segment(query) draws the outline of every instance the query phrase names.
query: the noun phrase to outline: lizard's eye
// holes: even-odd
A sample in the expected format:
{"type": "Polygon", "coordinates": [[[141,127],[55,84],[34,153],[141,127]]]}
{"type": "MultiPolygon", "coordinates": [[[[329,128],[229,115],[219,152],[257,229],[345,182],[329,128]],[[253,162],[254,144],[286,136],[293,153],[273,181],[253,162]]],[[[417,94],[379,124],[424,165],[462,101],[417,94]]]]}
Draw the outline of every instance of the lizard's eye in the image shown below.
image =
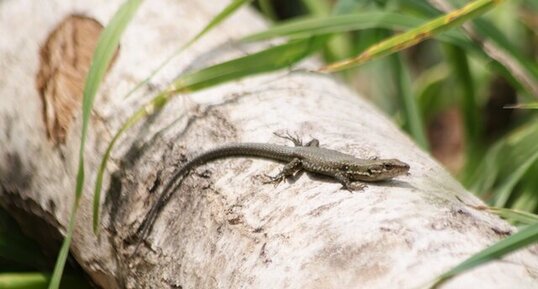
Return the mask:
{"type": "Polygon", "coordinates": [[[349,170],[349,166],[347,165],[345,165],[341,168],[344,170],[348,171],[349,170]]]}

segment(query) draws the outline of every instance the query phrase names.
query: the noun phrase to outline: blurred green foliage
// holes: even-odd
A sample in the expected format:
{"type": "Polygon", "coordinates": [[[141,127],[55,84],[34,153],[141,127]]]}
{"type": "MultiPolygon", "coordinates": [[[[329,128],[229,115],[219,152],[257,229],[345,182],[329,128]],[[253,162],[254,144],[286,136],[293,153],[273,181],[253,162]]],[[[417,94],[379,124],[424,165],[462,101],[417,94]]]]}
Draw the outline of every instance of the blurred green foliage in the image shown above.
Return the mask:
{"type": "MultiPolygon", "coordinates": [[[[0,288],[10,289],[15,288],[19,289],[42,288],[47,288],[50,278],[50,273],[54,264],[53,253],[47,258],[42,252],[38,241],[32,240],[23,233],[13,218],[10,217],[4,210],[0,209],[0,288]]],[[[59,288],[91,288],[90,284],[84,277],[81,270],[75,266],[70,266],[67,271],[65,278],[65,283],[59,288]]]]}
{"type": "MultiPolygon", "coordinates": [[[[449,168],[469,190],[477,195],[491,206],[486,209],[522,227],[519,232],[477,253],[445,273],[435,277],[425,288],[433,288],[456,275],[538,241],[538,177],[538,127],[534,111],[538,105],[538,1],[503,1],[488,14],[473,18],[466,26],[446,32],[397,54],[375,59],[357,68],[346,70],[342,77],[364,94],[368,96],[383,110],[394,117],[416,142],[449,168]]],[[[246,39],[266,38],[285,36],[296,38],[307,37],[311,34],[330,33],[339,41],[328,42],[324,50],[325,61],[330,62],[356,55],[392,35],[400,33],[401,27],[412,28],[422,19],[431,19],[467,4],[463,1],[455,0],[428,1],[424,0],[379,0],[375,1],[353,0],[328,1],[322,0],[286,0],[286,6],[295,5],[296,15],[286,15],[277,20],[278,7],[272,7],[274,24],[272,28],[246,39]],[[342,11],[358,19],[354,20],[338,16],[342,11]]]]}
{"type": "MultiPolygon", "coordinates": [[[[435,156],[441,154],[439,160],[459,158],[458,164],[447,164],[453,173],[472,191],[493,206],[538,213],[538,180],[535,176],[538,171],[538,126],[533,123],[535,118],[533,109],[516,109],[504,107],[519,104],[533,104],[537,101],[538,73],[538,5],[535,0],[522,1],[505,1],[486,14],[472,20],[472,38],[461,28],[440,35],[396,55],[377,59],[359,67],[345,71],[342,75],[353,86],[369,97],[383,110],[394,117],[406,131],[435,156]],[[424,134],[414,132],[410,124],[421,122],[414,130],[424,129],[424,134]],[[451,144],[456,147],[451,150],[442,149],[451,144]],[[496,58],[494,54],[502,54],[502,59],[496,58]],[[447,111],[451,112],[450,117],[445,116],[447,111]]],[[[315,20],[323,23],[323,33],[333,33],[340,41],[327,43],[324,54],[328,63],[355,55],[381,40],[414,26],[422,19],[427,20],[447,12],[431,5],[435,1],[413,0],[379,0],[375,1],[355,0],[328,1],[322,0],[293,0],[289,1],[272,1],[271,18],[276,24],[263,35],[301,37],[317,33],[321,28],[314,25],[315,20]],[[319,19],[328,15],[339,15],[343,12],[348,15],[370,19],[361,24],[359,19],[351,24],[342,19],[319,19]],[[297,35],[290,31],[301,31],[297,35]]],[[[440,2],[453,9],[461,7],[468,1],[446,0],[440,2]]]]}
{"type": "MultiPolygon", "coordinates": [[[[465,264],[478,264],[489,257],[496,257],[535,241],[536,237],[536,214],[538,210],[538,177],[538,124],[534,123],[534,111],[538,106],[538,2],[534,0],[504,1],[487,14],[473,19],[470,29],[453,29],[401,52],[373,60],[360,66],[343,71],[338,74],[396,120],[423,148],[428,150],[451,170],[467,188],[492,206],[490,210],[518,224],[533,224],[523,231],[526,235],[516,235],[465,264]],[[504,108],[514,105],[520,109],[504,108]]],[[[468,1],[456,0],[429,1],[425,0],[257,0],[252,4],[274,24],[270,29],[242,40],[251,41],[286,36],[290,42],[241,58],[185,74],[174,80],[176,90],[161,92],[165,97],[152,107],[157,108],[164,106],[172,93],[200,89],[242,77],[290,66],[314,52],[320,51],[328,63],[356,56],[373,45],[390,37],[419,26],[451,10],[462,7],[468,1]],[[228,70],[241,63],[242,71],[228,70]]],[[[39,271],[51,269],[34,243],[25,239],[10,219],[0,211],[0,288],[45,288],[51,275],[39,271]]],[[[235,0],[229,7],[206,26],[189,44],[201,37],[247,1],[235,0]]],[[[82,279],[76,275],[65,282],[70,285],[73,278],[78,282],[82,279]]],[[[91,102],[83,108],[87,112],[91,110],[91,102]]],[[[134,119],[131,125],[143,117],[145,113],[134,119]]],[[[89,286],[82,280],[78,287],[89,286]]]]}

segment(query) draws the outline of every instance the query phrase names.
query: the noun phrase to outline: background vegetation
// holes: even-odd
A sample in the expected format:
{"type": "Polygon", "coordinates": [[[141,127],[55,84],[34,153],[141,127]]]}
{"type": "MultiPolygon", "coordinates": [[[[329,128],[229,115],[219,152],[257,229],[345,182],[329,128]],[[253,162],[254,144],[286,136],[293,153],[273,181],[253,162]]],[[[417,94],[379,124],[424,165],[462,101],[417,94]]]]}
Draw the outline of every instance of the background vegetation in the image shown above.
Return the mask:
{"type": "MultiPolygon", "coordinates": [[[[148,107],[161,108],[171,98],[182,92],[197,90],[242,77],[288,67],[307,56],[318,53],[331,65],[319,69],[323,72],[341,70],[335,73],[388,114],[422,147],[444,164],[466,187],[491,206],[484,208],[500,215],[522,228],[521,232],[481,253],[488,259],[537,241],[538,183],[538,128],[534,111],[538,106],[538,4],[535,0],[503,1],[476,0],[485,6],[471,11],[458,21],[441,22],[438,28],[431,21],[468,3],[455,0],[371,0],[269,0],[247,1],[235,0],[191,41],[178,49],[178,54],[243,5],[252,3],[273,25],[270,29],[237,41],[261,41],[276,37],[286,37],[289,41],[251,55],[197,71],[188,72],[171,82],[170,87],[160,93],[127,122],[114,138],[147,115],[148,107]],[[411,39],[423,40],[424,32],[432,33],[433,38],[419,43],[398,53],[390,54],[403,46],[405,39],[400,38],[377,57],[361,58],[361,53],[391,37],[417,28],[411,39]],[[342,70],[337,61],[351,59],[352,65],[342,70]],[[470,19],[467,27],[448,30],[462,21],[470,19]]],[[[0,213],[0,272],[1,288],[46,288],[55,261],[40,252],[37,244],[27,240],[6,214],[0,213]]],[[[107,28],[125,27],[140,1],[127,1],[107,28]]],[[[66,287],[88,285],[75,265],[67,271],[62,283],[66,287]]],[[[89,112],[100,81],[99,75],[92,78],[85,92],[84,110],[89,112]]],[[[107,51],[100,51],[102,58],[91,65],[98,71],[107,67],[107,51]]],[[[114,44],[120,38],[122,29],[116,29],[116,34],[110,34],[102,42],[114,44]]],[[[451,276],[451,272],[441,276],[432,276],[434,283],[451,276]]],[[[96,200],[99,199],[100,183],[99,179],[96,185],[96,200]]],[[[84,183],[83,177],[78,180],[78,190],[84,183]]],[[[64,244],[65,253],[69,246],[69,238],[64,244]]],[[[463,267],[458,267],[452,273],[459,273],[463,267]]],[[[106,155],[103,160],[102,173],[106,164],[106,155]]],[[[63,268],[62,256],[57,263],[63,268]]],[[[94,224],[96,231],[99,223],[96,218],[94,224]]],[[[59,283],[60,270],[55,277],[59,283]]]]}

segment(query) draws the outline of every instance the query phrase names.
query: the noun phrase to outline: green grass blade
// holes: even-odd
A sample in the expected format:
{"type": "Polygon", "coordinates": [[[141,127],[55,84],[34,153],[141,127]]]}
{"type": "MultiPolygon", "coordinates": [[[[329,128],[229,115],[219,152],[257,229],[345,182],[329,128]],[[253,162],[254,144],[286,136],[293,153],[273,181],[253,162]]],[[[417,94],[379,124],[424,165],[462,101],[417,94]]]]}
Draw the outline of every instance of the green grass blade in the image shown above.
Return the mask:
{"type": "Polygon", "coordinates": [[[538,215],[531,213],[519,210],[506,208],[490,207],[487,210],[502,217],[503,218],[508,220],[512,222],[528,225],[537,224],[538,222],[538,215]]]}
{"type": "Polygon", "coordinates": [[[523,103],[511,105],[507,105],[503,107],[505,108],[510,109],[538,109],[538,102],[531,102],[529,103],[523,103]]]}
{"type": "Polygon", "coordinates": [[[484,36],[489,39],[495,43],[517,61],[520,65],[524,67],[527,73],[534,78],[534,80],[538,79],[538,67],[536,61],[532,61],[534,59],[525,57],[525,54],[510,41],[495,25],[485,19],[478,18],[473,21],[475,25],[476,29],[479,34],[484,36]]]}
{"type": "Polygon", "coordinates": [[[278,16],[272,4],[272,0],[259,0],[257,1],[261,14],[263,15],[270,20],[274,21],[278,19],[278,16]]]}
{"type": "Polygon", "coordinates": [[[141,87],[146,84],[165,66],[175,57],[188,48],[213,28],[219,24],[226,19],[241,7],[246,4],[253,1],[251,0],[235,0],[228,5],[218,14],[200,31],[190,40],[175,51],[169,56],[152,71],[145,79],[140,82],[123,97],[126,98],[131,95],[141,87]]]}
{"type": "MultiPolygon", "coordinates": [[[[494,68],[499,72],[516,87],[526,91],[534,96],[538,95],[538,84],[536,80],[538,77],[538,67],[536,63],[533,59],[528,57],[515,46],[497,27],[487,20],[482,18],[473,20],[474,27],[472,29],[478,33],[470,32],[466,33],[476,40],[475,47],[481,50],[481,53],[494,61],[494,68]]],[[[421,14],[430,17],[438,16],[440,12],[426,1],[418,0],[409,0],[407,1],[401,1],[403,5],[421,14]]]]}
{"type": "Polygon", "coordinates": [[[480,108],[478,105],[478,100],[476,99],[475,86],[467,58],[466,51],[458,47],[451,45],[446,45],[447,56],[452,67],[456,81],[461,84],[463,90],[460,108],[463,113],[464,125],[466,132],[466,141],[469,145],[468,154],[473,154],[475,149],[474,147],[478,142],[481,129],[479,126],[481,122],[479,118],[480,114],[480,108]]]}
{"type": "Polygon", "coordinates": [[[449,99],[452,96],[444,95],[447,93],[446,89],[447,81],[450,77],[452,72],[446,62],[441,62],[426,69],[413,80],[413,90],[415,92],[420,112],[426,120],[435,117],[435,112],[439,111],[439,108],[444,106],[443,100],[449,99]]]}
{"type": "Polygon", "coordinates": [[[429,17],[436,17],[442,14],[441,12],[432,6],[429,2],[430,1],[418,0],[408,0],[404,1],[398,1],[401,6],[403,6],[399,9],[401,9],[424,15],[426,15],[429,17]]]}
{"type": "MultiPolygon", "coordinates": [[[[5,289],[42,289],[47,288],[50,278],[50,274],[45,274],[38,272],[26,272],[22,273],[0,273],[0,288],[5,289]]],[[[77,288],[82,289],[89,289],[94,288],[86,280],[80,277],[76,276],[65,276],[65,281],[60,288],[65,289],[77,288]]]]}
{"type": "Polygon", "coordinates": [[[64,266],[65,268],[65,263],[69,253],[70,244],[71,242],[77,214],[78,200],[74,201],[69,218],[68,229],[61,248],[54,268],[53,275],[49,284],[49,289],[55,289],[59,288],[63,272],[64,266]]]}
{"type": "Polygon", "coordinates": [[[301,0],[302,3],[308,12],[313,15],[321,15],[325,14],[332,9],[329,2],[324,0],[301,0]]]}
{"type": "Polygon", "coordinates": [[[461,273],[498,258],[534,243],[538,241],[538,222],[523,229],[517,233],[498,242],[474,255],[447,272],[437,277],[430,287],[431,288],[436,288],[449,279],[461,273]]]}
{"type": "Polygon", "coordinates": [[[510,175],[499,187],[494,193],[496,197],[495,206],[498,207],[504,207],[510,196],[515,185],[520,181],[523,176],[536,161],[538,158],[538,151],[536,151],[528,158],[516,168],[514,172],[510,174],[510,175]]]}
{"type": "MultiPolygon", "coordinates": [[[[127,94],[125,98],[133,93],[145,84],[168,63],[176,56],[189,47],[209,31],[231,15],[239,8],[253,0],[235,0],[227,6],[216,16],[198,33],[189,41],[183,45],[176,51],[162,62],[147,78],[142,81],[129,92],[127,94]]],[[[117,135],[115,135],[111,142],[112,146],[108,145],[98,171],[103,172],[106,165],[106,160],[109,159],[112,148],[117,141],[119,136],[127,129],[129,128],[146,115],[147,107],[136,112],[122,127],[117,135]]],[[[101,190],[94,190],[93,203],[93,229],[94,233],[98,233],[100,201],[101,190]]],[[[102,187],[103,173],[98,173],[96,181],[96,187],[102,187]]],[[[153,102],[157,101],[161,97],[156,97],[153,102]]]]}
{"type": "Polygon", "coordinates": [[[349,13],[359,9],[366,4],[367,1],[361,0],[339,0],[334,4],[334,8],[333,8],[336,13],[336,14],[340,14],[349,13]]]}
{"type": "Polygon", "coordinates": [[[94,230],[97,229],[99,222],[99,206],[102,187],[102,182],[106,166],[112,150],[115,144],[121,135],[141,119],[157,110],[161,109],[173,96],[179,93],[194,91],[213,86],[229,81],[252,75],[275,70],[287,67],[303,59],[307,56],[316,51],[326,42],[327,38],[323,37],[317,37],[310,39],[303,39],[272,47],[262,51],[189,73],[184,74],[174,81],[168,90],[162,92],[151,100],[148,104],[134,113],[122,126],[114,135],[106,150],[97,173],[97,177],[94,190],[93,215],[93,222],[94,230]]]}
{"type": "MultiPolygon", "coordinates": [[[[265,31],[250,35],[242,39],[242,41],[258,41],[278,37],[290,37],[294,39],[332,33],[346,32],[350,31],[375,28],[398,29],[411,29],[425,23],[425,18],[390,12],[375,11],[345,15],[334,15],[326,17],[307,18],[292,20],[274,26],[265,31]]],[[[500,73],[515,86],[522,89],[530,86],[523,79],[514,77],[510,71],[501,63],[486,53],[481,46],[473,42],[460,31],[456,30],[449,30],[431,36],[441,41],[452,44],[488,60],[494,60],[491,64],[496,71],[500,73]]],[[[411,9],[418,10],[419,13],[432,17],[439,15],[439,11],[436,10],[423,1],[406,1],[405,5],[411,5],[411,9]]],[[[529,59],[524,59],[523,53],[518,53],[518,56],[523,59],[520,63],[522,67],[526,67],[525,63],[529,65],[533,62],[529,59]]],[[[492,40],[496,41],[494,37],[492,40]]]]}
{"type": "Polygon", "coordinates": [[[82,129],[79,156],[79,164],[76,181],[76,188],[74,201],[65,238],[60,251],[48,289],[58,289],[63,271],[68,254],[74,228],[76,214],[84,183],[84,149],[92,107],[96,93],[112,58],[117,48],[120,37],[132,17],[140,5],[141,0],[127,0],[120,8],[100,35],[98,43],[94,52],[90,69],[87,76],[83,93],[82,118],[82,129]]]}
{"type": "Polygon", "coordinates": [[[42,289],[46,288],[50,277],[44,274],[40,273],[0,273],[0,288],[7,289],[42,289]]]}
{"type": "MultiPolygon", "coordinates": [[[[396,79],[392,73],[393,65],[391,56],[387,58],[372,62],[362,67],[362,71],[352,71],[353,74],[357,75],[366,74],[372,81],[372,91],[370,93],[372,97],[372,102],[387,114],[396,116],[401,109],[401,99],[398,98],[399,93],[397,89],[396,79]],[[387,78],[387,70],[391,76],[387,78]]],[[[372,44],[380,41],[390,35],[390,31],[383,29],[371,29],[358,32],[360,39],[355,45],[355,51],[361,51],[372,44]]],[[[396,119],[397,123],[403,126],[403,122],[396,119]]]]}
{"type": "MultiPolygon", "coordinates": [[[[533,180],[529,181],[526,179],[521,181],[522,185],[520,190],[518,191],[517,198],[513,201],[511,205],[511,209],[528,212],[536,212],[536,208],[538,207],[538,199],[536,193],[536,181],[533,177],[533,180]]],[[[527,172],[526,176],[536,176],[536,165],[533,165],[534,170],[532,169],[527,172]]]]}
{"type": "MultiPolygon", "coordinates": [[[[350,39],[350,35],[346,34],[340,34],[338,35],[333,35],[324,46],[323,51],[323,58],[327,61],[334,61],[346,58],[351,55],[352,40],[350,39]]],[[[302,0],[303,3],[307,11],[307,14],[316,17],[341,14],[345,14],[351,10],[342,10],[338,5],[343,1],[338,1],[333,5],[327,1],[311,0],[302,0]]]]}
{"type": "Polygon", "coordinates": [[[411,78],[408,69],[409,65],[406,65],[402,62],[404,61],[400,55],[394,55],[392,63],[393,68],[392,72],[393,76],[396,80],[396,89],[399,94],[399,98],[403,104],[404,124],[406,131],[408,131],[418,145],[423,149],[427,150],[429,146],[424,127],[421,113],[418,107],[417,101],[411,88],[411,78]]]}
{"type": "MultiPolygon", "coordinates": [[[[295,39],[329,34],[371,29],[380,28],[400,30],[405,29],[411,29],[424,24],[428,19],[419,17],[397,13],[373,10],[369,12],[348,14],[344,15],[333,15],[325,17],[309,17],[291,20],[274,26],[264,31],[250,35],[242,39],[243,42],[249,42],[258,41],[280,37],[288,37],[295,39]]],[[[433,35],[433,37],[464,49],[469,50],[484,56],[483,51],[460,32],[455,30],[449,30],[439,34],[433,35]]]]}
{"type": "MultiPolygon", "coordinates": [[[[530,163],[529,159],[533,159],[538,151],[538,123],[536,119],[532,119],[526,124],[514,129],[508,134],[496,142],[481,159],[483,160],[475,166],[466,168],[463,183],[472,191],[482,195],[490,192],[497,186],[497,191],[503,186],[507,186],[509,193],[514,186],[507,181],[509,178],[515,179],[514,171],[528,175],[528,168],[526,168],[530,163]]],[[[532,178],[527,178],[526,183],[532,178]]]]}
{"type": "Polygon", "coordinates": [[[228,81],[238,79],[243,77],[288,67],[316,51],[326,42],[327,38],[313,37],[315,38],[303,39],[289,42],[285,44],[276,46],[253,54],[220,64],[215,65],[192,73],[186,73],[173,82],[173,92],[184,92],[193,91],[212,86],[228,81]]]}
{"type": "Polygon", "coordinates": [[[140,109],[127,120],[118,131],[114,136],[109,144],[106,149],[100,164],[97,175],[94,189],[93,202],[93,229],[94,233],[98,233],[99,224],[100,208],[101,191],[104,174],[106,167],[107,162],[110,157],[111,151],[121,135],[128,129],[138,122],[141,119],[150,113],[153,109],[152,107],[158,107],[158,105],[152,102],[152,104],[150,108],[143,107],[145,108],[140,109]]]}
{"type": "Polygon", "coordinates": [[[244,37],[241,41],[250,42],[265,40],[280,37],[284,37],[301,38],[324,34],[376,28],[399,29],[407,29],[418,26],[424,23],[426,19],[392,12],[372,11],[369,12],[327,16],[321,17],[310,17],[291,20],[274,26],[261,32],[244,37]]]}
{"type": "Polygon", "coordinates": [[[398,35],[392,37],[372,46],[357,56],[352,58],[341,61],[324,66],[319,69],[320,72],[333,72],[357,66],[374,58],[385,56],[407,48],[417,44],[435,35],[457,26],[468,20],[478,16],[484,13],[502,1],[500,0],[476,0],[461,8],[430,21],[423,25],[398,35]]]}
{"type": "Polygon", "coordinates": [[[495,181],[500,173],[499,156],[500,156],[505,145],[505,142],[501,140],[491,148],[488,151],[483,158],[483,160],[476,167],[470,168],[468,170],[464,175],[463,182],[469,190],[479,196],[482,196],[493,187],[495,181]]]}
{"type": "Polygon", "coordinates": [[[239,8],[246,4],[252,2],[252,0],[234,0],[228,5],[208,23],[195,37],[185,44],[186,47],[188,47],[201,38],[205,34],[213,28],[215,27],[234,13],[239,8]]]}

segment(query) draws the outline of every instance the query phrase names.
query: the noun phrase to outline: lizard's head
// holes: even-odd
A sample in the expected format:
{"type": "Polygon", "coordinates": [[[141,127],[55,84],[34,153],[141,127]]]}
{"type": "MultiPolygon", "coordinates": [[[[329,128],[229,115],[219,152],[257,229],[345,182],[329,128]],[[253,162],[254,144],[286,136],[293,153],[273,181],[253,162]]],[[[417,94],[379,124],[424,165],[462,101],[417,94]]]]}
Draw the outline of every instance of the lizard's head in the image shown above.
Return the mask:
{"type": "Polygon", "coordinates": [[[367,165],[363,164],[357,165],[345,165],[343,169],[351,180],[368,181],[381,181],[386,180],[402,175],[407,174],[409,170],[410,166],[406,163],[403,162],[396,159],[379,159],[369,161],[367,165]]]}

